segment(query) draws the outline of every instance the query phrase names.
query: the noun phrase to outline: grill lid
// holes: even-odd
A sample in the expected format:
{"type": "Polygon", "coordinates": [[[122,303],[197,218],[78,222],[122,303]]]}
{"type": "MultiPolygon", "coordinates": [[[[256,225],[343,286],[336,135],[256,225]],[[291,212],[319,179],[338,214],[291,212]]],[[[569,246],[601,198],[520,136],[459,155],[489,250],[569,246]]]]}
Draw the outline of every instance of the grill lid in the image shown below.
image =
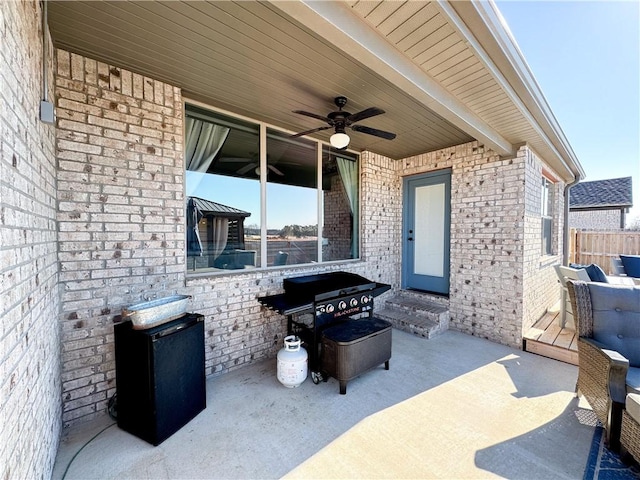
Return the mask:
{"type": "Polygon", "coordinates": [[[331,272],[320,274],[288,278],[283,280],[283,286],[287,297],[294,297],[298,300],[309,301],[320,301],[335,297],[353,294],[364,291],[373,290],[377,284],[359,275],[347,272],[331,272]]]}

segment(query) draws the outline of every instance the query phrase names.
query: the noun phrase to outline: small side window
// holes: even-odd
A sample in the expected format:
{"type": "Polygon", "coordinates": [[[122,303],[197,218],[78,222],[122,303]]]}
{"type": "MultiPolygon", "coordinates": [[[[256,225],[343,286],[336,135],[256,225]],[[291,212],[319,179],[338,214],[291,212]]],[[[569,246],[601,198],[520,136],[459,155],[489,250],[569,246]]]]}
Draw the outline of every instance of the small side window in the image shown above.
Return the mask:
{"type": "Polygon", "coordinates": [[[549,255],[553,254],[553,183],[546,178],[542,177],[542,184],[541,209],[541,232],[542,244],[541,253],[544,255],[549,255]]]}

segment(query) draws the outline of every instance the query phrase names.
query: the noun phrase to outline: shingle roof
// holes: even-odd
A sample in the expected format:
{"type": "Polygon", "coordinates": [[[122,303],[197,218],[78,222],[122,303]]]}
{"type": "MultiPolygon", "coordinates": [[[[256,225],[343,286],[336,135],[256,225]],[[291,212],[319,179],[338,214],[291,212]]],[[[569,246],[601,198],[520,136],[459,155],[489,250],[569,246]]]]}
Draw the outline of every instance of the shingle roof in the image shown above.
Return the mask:
{"type": "Polygon", "coordinates": [[[251,213],[215,202],[197,197],[188,197],[189,199],[193,199],[196,206],[200,211],[206,214],[213,214],[221,216],[238,217],[247,217],[251,215],[251,213]]]}
{"type": "Polygon", "coordinates": [[[610,179],[579,183],[570,189],[570,208],[575,209],[611,207],[630,207],[633,205],[632,194],[632,177],[624,177],[622,178],[610,179]]]}

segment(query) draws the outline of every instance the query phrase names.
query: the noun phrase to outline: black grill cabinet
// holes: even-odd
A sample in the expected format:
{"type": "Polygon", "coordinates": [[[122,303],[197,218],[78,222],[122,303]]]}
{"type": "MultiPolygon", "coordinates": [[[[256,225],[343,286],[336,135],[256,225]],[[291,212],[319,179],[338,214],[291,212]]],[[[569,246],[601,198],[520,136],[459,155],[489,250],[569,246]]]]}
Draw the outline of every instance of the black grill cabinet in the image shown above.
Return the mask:
{"type": "Polygon", "coordinates": [[[372,317],[368,319],[351,320],[326,329],[322,335],[321,362],[323,375],[328,375],[338,380],[341,394],[345,394],[348,381],[384,363],[385,369],[389,371],[389,360],[391,356],[391,340],[392,330],[390,322],[372,317]]]}

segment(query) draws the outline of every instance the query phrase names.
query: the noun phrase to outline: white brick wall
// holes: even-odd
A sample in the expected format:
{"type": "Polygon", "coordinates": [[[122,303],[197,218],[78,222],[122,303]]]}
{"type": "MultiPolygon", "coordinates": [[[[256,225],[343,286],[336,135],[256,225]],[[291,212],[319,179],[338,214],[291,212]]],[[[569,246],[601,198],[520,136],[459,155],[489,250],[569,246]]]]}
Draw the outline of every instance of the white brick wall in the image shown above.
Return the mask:
{"type": "Polygon", "coordinates": [[[522,317],[524,226],[524,199],[525,168],[522,158],[504,159],[475,142],[462,145],[405,159],[400,164],[400,175],[412,175],[447,168],[452,168],[450,287],[450,328],[521,349],[522,317]]]}
{"type": "Polygon", "coordinates": [[[533,151],[524,147],[518,151],[518,157],[524,160],[526,168],[525,201],[524,245],[523,304],[523,331],[527,330],[550,308],[560,299],[561,292],[554,266],[562,263],[562,239],[564,211],[564,183],[556,181],[553,185],[554,206],[553,227],[554,234],[552,244],[553,255],[541,255],[541,228],[542,162],[533,151]]]}
{"type": "MultiPolygon", "coordinates": [[[[0,321],[0,479],[50,478],[61,431],[60,373],[60,340],[57,316],[59,305],[55,207],[56,169],[54,153],[54,127],[38,121],[42,79],[42,46],[40,1],[0,2],[0,321]]],[[[53,85],[53,74],[50,68],[49,84],[53,85]]]]}
{"type": "Polygon", "coordinates": [[[166,296],[184,288],[184,218],[182,140],[182,101],[179,89],[139,75],[58,49],[56,87],[58,126],[57,132],[60,278],[62,287],[60,320],[62,335],[64,421],[66,425],[79,417],[88,418],[103,414],[109,397],[115,392],[113,345],[113,323],[118,320],[123,306],[138,302],[148,295],[166,296]]]}

